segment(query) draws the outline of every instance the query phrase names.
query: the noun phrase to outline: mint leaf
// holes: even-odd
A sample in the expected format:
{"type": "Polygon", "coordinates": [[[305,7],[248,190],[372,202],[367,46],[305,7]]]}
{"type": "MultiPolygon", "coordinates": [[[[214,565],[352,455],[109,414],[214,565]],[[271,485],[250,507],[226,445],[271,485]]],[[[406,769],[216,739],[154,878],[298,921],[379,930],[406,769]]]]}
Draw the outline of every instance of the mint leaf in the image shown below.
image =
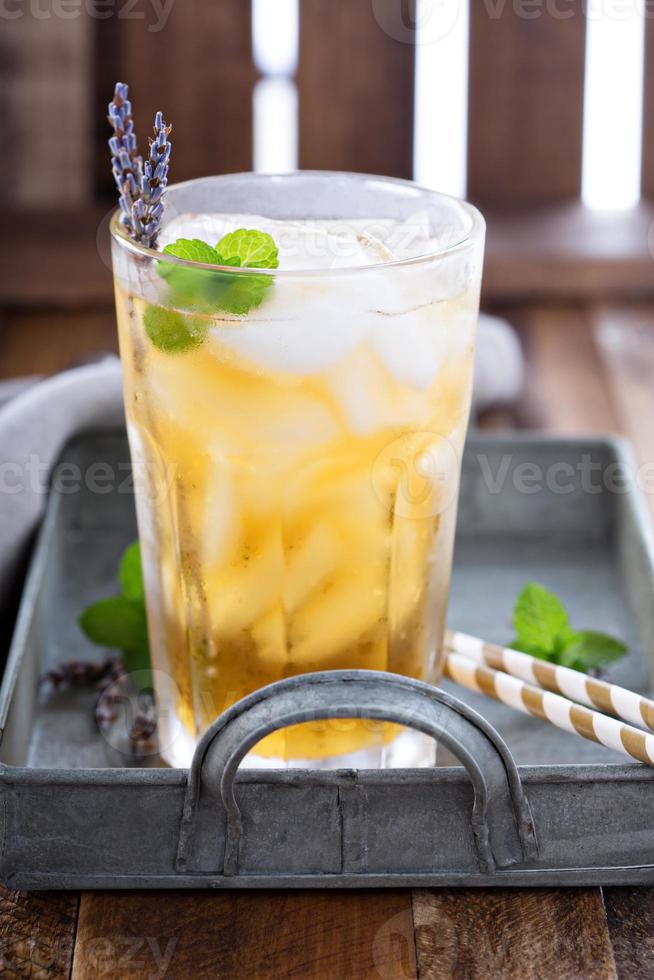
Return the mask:
{"type": "MultiPolygon", "coordinates": [[[[171,305],[210,311],[214,305],[214,293],[225,289],[221,281],[223,274],[210,270],[189,268],[160,260],[158,264],[158,272],[167,282],[170,289],[171,305]]],[[[164,254],[172,255],[187,261],[201,262],[213,265],[226,264],[220,254],[211,246],[199,239],[180,239],[164,248],[164,254]]]]}
{"type": "Polygon", "coordinates": [[[253,309],[261,305],[268,290],[272,285],[272,279],[269,277],[252,275],[237,275],[231,276],[223,273],[223,289],[213,297],[216,310],[234,315],[246,315],[253,309]]]}
{"type": "Polygon", "coordinates": [[[576,631],[571,627],[567,611],[559,599],[541,585],[530,582],[524,588],[517,598],[514,609],[513,622],[517,635],[511,646],[535,657],[582,671],[603,666],[623,656],[628,652],[625,644],[605,634],[589,631],[576,631]]]}
{"type": "Polygon", "coordinates": [[[538,659],[549,661],[554,659],[550,652],[546,652],[542,648],[536,647],[532,647],[521,641],[519,637],[516,636],[508,645],[510,649],[518,650],[538,659]]]}
{"type": "Polygon", "coordinates": [[[208,322],[200,317],[186,316],[165,307],[151,305],[146,308],[143,319],[144,327],[147,337],[156,348],[167,353],[181,353],[192,349],[200,345],[205,339],[208,329],[208,322]]]}
{"type": "MultiPolygon", "coordinates": [[[[199,239],[186,239],[182,238],[164,247],[163,252],[181,259],[213,265],[218,265],[223,264],[219,252],[211,246],[199,239]]],[[[169,265],[169,269],[175,269],[182,268],[173,265],[169,265]]]]}
{"type": "Polygon", "coordinates": [[[144,687],[151,683],[148,632],[140,548],[138,541],[128,547],[122,555],[118,573],[122,594],[97,601],[82,612],[78,620],[79,627],[92,642],[104,647],[121,651],[123,664],[127,672],[148,671],[140,681],[144,687]]]}
{"type": "Polygon", "coordinates": [[[575,669],[586,670],[590,668],[599,668],[618,659],[627,653],[627,648],[625,644],[609,635],[593,631],[580,631],[574,633],[560,654],[560,662],[575,669]]]}
{"type": "MultiPolygon", "coordinates": [[[[206,305],[205,294],[214,274],[209,270],[191,269],[162,261],[158,263],[158,272],[168,283],[171,290],[173,305],[202,307],[206,305]]],[[[163,252],[186,261],[200,262],[212,265],[222,264],[222,257],[212,246],[199,239],[186,239],[182,238],[164,247],[163,252]]]]}
{"type": "Polygon", "coordinates": [[[539,584],[530,582],[524,588],[516,600],[513,616],[513,624],[517,634],[517,644],[519,649],[547,658],[568,641],[569,619],[564,606],[556,596],[539,584]]]}
{"type": "Polygon", "coordinates": [[[126,549],[122,556],[119,568],[118,578],[123,596],[131,601],[144,602],[144,588],[140,548],[139,542],[136,541],[126,549]]]}
{"type": "Polygon", "coordinates": [[[146,669],[150,667],[147,625],[144,604],[131,601],[122,595],[98,601],[89,607],[81,614],[78,621],[82,630],[91,641],[102,646],[122,651],[125,669],[129,672],[140,669],[146,669]]]}
{"type": "Polygon", "coordinates": [[[216,252],[228,259],[238,258],[241,267],[275,269],[279,266],[278,249],[272,237],[267,233],[253,229],[246,229],[242,228],[227,234],[216,244],[216,252]]]}
{"type": "MultiPolygon", "coordinates": [[[[272,277],[191,268],[161,261],[158,265],[158,271],[170,288],[170,306],[195,309],[207,313],[225,313],[233,315],[245,315],[260,305],[273,282],[272,277]]],[[[240,229],[224,236],[215,248],[199,239],[180,239],[164,248],[164,253],[192,261],[224,266],[273,269],[278,267],[278,248],[269,234],[251,229],[240,229]]],[[[171,320],[168,326],[160,316],[154,330],[159,348],[170,352],[189,349],[177,341],[182,329],[179,320],[171,320]],[[169,329],[174,338],[167,343],[166,336],[169,329]]]]}
{"type": "MultiPolygon", "coordinates": [[[[169,255],[188,261],[208,264],[213,265],[221,264],[221,260],[219,252],[207,243],[200,239],[189,239],[181,238],[163,248],[163,253],[169,255]]],[[[169,268],[182,268],[170,264],[169,268]]]]}

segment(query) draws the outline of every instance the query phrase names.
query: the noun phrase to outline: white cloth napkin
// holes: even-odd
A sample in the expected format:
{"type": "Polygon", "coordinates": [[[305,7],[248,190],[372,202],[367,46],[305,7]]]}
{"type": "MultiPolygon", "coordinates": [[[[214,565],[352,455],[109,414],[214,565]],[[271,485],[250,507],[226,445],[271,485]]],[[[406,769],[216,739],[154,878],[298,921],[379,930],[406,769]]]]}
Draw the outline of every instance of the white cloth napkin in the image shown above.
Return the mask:
{"type": "Polygon", "coordinates": [[[124,419],[121,388],[121,373],[118,358],[110,357],[103,361],[64,372],[51,378],[26,385],[25,380],[19,385],[12,381],[0,386],[0,508],[0,607],[24,547],[41,518],[46,503],[49,474],[65,443],[77,432],[87,428],[111,428],[121,424],[124,419]],[[14,396],[3,404],[3,395],[8,390],[14,396]]]}
{"type": "MultiPolygon", "coordinates": [[[[46,503],[49,474],[65,443],[77,432],[91,428],[114,428],[124,423],[120,366],[117,358],[109,357],[102,361],[70,370],[48,379],[16,379],[0,384],[0,608],[24,548],[42,516],[46,503]]],[[[523,380],[523,362],[519,342],[512,328],[504,320],[482,315],[479,324],[473,403],[476,412],[495,404],[511,402],[520,392],[523,380]]]]}
{"type": "Polygon", "coordinates": [[[490,315],[481,314],[479,320],[473,394],[473,410],[478,413],[492,407],[510,404],[516,400],[522,391],[524,380],[524,360],[521,345],[515,332],[507,321],[490,315]]]}

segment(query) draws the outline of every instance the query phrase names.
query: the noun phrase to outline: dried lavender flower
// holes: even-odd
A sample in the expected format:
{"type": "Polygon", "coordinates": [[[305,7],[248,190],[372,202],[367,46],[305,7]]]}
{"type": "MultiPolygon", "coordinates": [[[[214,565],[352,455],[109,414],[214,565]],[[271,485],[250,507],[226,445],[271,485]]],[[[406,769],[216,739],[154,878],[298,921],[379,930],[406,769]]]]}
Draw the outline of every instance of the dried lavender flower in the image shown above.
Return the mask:
{"type": "Polygon", "coordinates": [[[149,155],[145,163],[138,153],[127,84],[117,82],[113,99],[108,108],[108,120],[115,133],[108,141],[112,156],[112,170],[119,193],[119,202],[122,223],[130,237],[141,244],[151,248],[155,248],[164,207],[163,196],[168,180],[168,170],[171,148],[169,137],[171,127],[165,123],[161,112],[157,112],[154,125],[155,138],[150,140],[149,155]]]}
{"type": "MultiPolygon", "coordinates": [[[[82,660],[72,660],[59,664],[39,677],[39,688],[45,694],[65,688],[79,688],[95,686],[98,695],[93,712],[100,732],[105,733],[109,732],[119,716],[118,708],[129,698],[129,677],[120,657],[109,657],[101,663],[82,660]]],[[[128,734],[132,754],[139,759],[157,752],[157,718],[156,705],[150,696],[146,695],[141,701],[128,734]]]]}
{"type": "Polygon", "coordinates": [[[156,112],[154,128],[155,138],[149,140],[149,155],[144,164],[141,182],[141,194],[134,206],[134,213],[137,224],[136,231],[142,241],[150,247],[155,247],[163,209],[163,194],[167,186],[169,161],[171,150],[171,144],[168,138],[172,127],[164,123],[162,112],[156,112]]]}
{"type": "Polygon", "coordinates": [[[130,101],[128,97],[128,86],[123,83],[116,83],[113,100],[108,107],[108,120],[114,131],[114,135],[108,140],[111,152],[112,170],[119,193],[119,203],[121,211],[121,222],[131,237],[134,233],[132,218],[133,205],[140,193],[142,170],[142,159],[138,154],[130,101]]]}
{"type": "Polygon", "coordinates": [[[44,691],[49,689],[56,690],[63,687],[81,687],[96,684],[99,688],[109,679],[113,679],[125,670],[119,658],[109,657],[100,663],[74,659],[57,665],[43,674],[39,679],[39,688],[44,691]]]}

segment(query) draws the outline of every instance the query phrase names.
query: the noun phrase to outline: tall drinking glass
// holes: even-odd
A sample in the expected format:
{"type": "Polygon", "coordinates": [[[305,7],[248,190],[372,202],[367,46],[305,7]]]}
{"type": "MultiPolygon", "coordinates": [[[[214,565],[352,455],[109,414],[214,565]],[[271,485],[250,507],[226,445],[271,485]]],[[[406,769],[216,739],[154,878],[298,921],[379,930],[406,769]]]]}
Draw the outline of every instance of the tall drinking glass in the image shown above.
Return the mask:
{"type": "MultiPolygon", "coordinates": [[[[468,420],[484,235],[483,219],[473,207],[402,181],[356,175],[306,172],[284,176],[242,175],[205,178],[168,188],[162,241],[199,238],[214,246],[223,233],[245,226],[271,232],[281,250],[278,269],[237,269],[184,261],[134,244],[113,218],[112,245],[128,432],[134,470],[162,755],[172,765],[188,766],[197,738],[223,709],[263,685],[299,673],[332,668],[369,668],[437,682],[442,674],[442,642],[450,577],[461,454],[468,420]]],[[[412,765],[427,761],[424,739],[387,724],[349,720],[302,724],[270,736],[255,748],[250,761],[265,765],[412,765]]]]}

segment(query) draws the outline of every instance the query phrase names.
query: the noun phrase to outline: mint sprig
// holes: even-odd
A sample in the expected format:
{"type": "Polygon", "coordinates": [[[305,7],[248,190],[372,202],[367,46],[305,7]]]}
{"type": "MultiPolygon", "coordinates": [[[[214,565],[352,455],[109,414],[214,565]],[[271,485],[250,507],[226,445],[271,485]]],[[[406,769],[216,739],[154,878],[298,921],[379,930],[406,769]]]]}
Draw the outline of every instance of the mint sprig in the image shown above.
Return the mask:
{"type": "Polygon", "coordinates": [[[127,673],[151,669],[140,549],[138,541],[127,548],[121,559],[118,575],[120,594],[97,601],[84,610],[78,620],[80,628],[93,643],[104,647],[121,651],[123,664],[127,673]]]}
{"type": "MultiPolygon", "coordinates": [[[[246,275],[207,269],[196,269],[161,261],[158,265],[158,271],[169,287],[169,298],[171,307],[192,308],[207,314],[218,312],[241,316],[246,315],[261,304],[272,283],[271,276],[246,275]]],[[[279,265],[278,249],[270,234],[254,229],[239,229],[225,235],[214,247],[200,239],[179,239],[163,248],[164,253],[187,261],[238,268],[275,269],[279,265]]],[[[146,310],[145,327],[147,335],[155,347],[166,352],[183,352],[197,346],[206,337],[206,328],[189,316],[162,306],[154,306],[146,310]]]]}
{"type": "Polygon", "coordinates": [[[584,672],[603,667],[626,654],[629,650],[624,643],[608,635],[593,631],[572,629],[567,611],[559,598],[541,585],[530,581],[517,597],[513,613],[513,625],[516,631],[516,637],[510,645],[515,648],[538,658],[584,672]]]}
{"type": "MultiPolygon", "coordinates": [[[[160,262],[159,271],[170,287],[172,305],[191,306],[207,312],[217,311],[235,315],[245,315],[260,304],[272,283],[272,277],[232,274],[219,271],[196,269],[160,262]]],[[[278,267],[278,248],[270,235],[255,229],[239,229],[224,236],[214,247],[199,239],[180,239],[164,248],[164,253],[189,261],[240,268],[258,268],[273,269],[278,267]]]]}

